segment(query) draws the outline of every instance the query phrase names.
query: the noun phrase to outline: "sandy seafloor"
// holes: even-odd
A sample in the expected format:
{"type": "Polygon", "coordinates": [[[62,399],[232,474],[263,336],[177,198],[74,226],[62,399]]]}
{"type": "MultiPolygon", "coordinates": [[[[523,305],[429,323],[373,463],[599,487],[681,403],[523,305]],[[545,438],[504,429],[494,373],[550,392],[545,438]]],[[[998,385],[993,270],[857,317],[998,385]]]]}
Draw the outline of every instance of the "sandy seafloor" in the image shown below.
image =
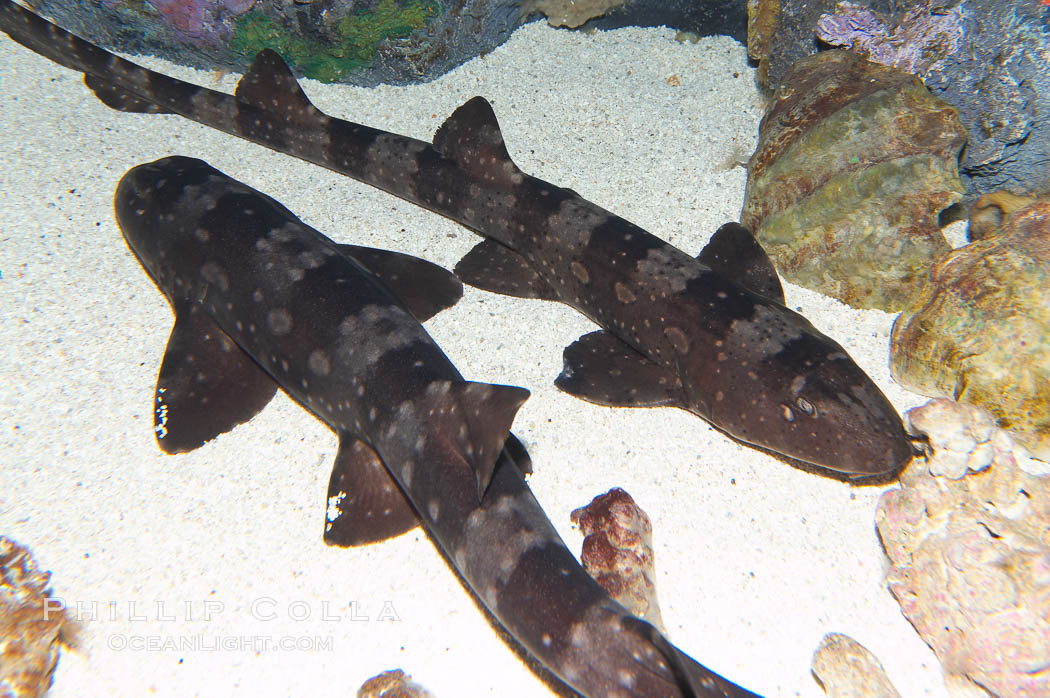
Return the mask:
{"type": "MultiPolygon", "coordinates": [[[[281,394],[253,420],[188,455],[165,456],[154,443],[151,408],[155,376],[173,318],[167,304],[123,243],[110,206],[116,182],[131,166],[171,154],[195,155],[278,199],[311,225],[339,241],[403,250],[450,267],[480,239],[449,220],[329,171],[175,117],[117,113],[99,103],[75,75],[4,38],[0,39],[0,532],[29,546],[83,626],[80,649],[61,656],[51,696],[267,696],[350,695],[371,675],[400,666],[438,696],[548,696],[552,689],[503,641],[420,530],[366,549],[329,549],[322,541],[326,488],[337,441],[331,431],[281,394]]],[[[884,586],[885,562],[872,521],[881,487],[857,487],[795,468],[726,439],[698,418],[674,409],[613,409],[587,404],[554,389],[563,347],[595,326],[571,309],[553,303],[513,299],[467,288],[463,301],[426,325],[467,379],[525,386],[533,392],[513,425],[534,460],[533,491],[574,552],[582,543],[568,513],[614,485],[627,489],[654,521],[658,593],[670,638],[699,661],[763,696],[823,696],[809,669],[812,654],[825,632],[847,633],[876,653],[904,696],[945,696],[940,668],[884,586]]],[[[669,29],[630,29],[584,36],[532,23],[504,46],[425,86],[369,89],[304,83],[318,107],[337,116],[427,140],[458,104],[479,93],[493,102],[511,153],[523,170],[579,193],[694,254],[720,224],[739,216],[747,158],[753,148],[763,104],[741,45],[725,37],[680,44],[669,29]]],[[[900,389],[887,375],[889,314],[859,311],[787,284],[787,302],[844,345],[902,411],[925,400],[900,389]]],[[[231,93],[237,76],[192,71],[151,60],[149,66],[231,93]]]]}

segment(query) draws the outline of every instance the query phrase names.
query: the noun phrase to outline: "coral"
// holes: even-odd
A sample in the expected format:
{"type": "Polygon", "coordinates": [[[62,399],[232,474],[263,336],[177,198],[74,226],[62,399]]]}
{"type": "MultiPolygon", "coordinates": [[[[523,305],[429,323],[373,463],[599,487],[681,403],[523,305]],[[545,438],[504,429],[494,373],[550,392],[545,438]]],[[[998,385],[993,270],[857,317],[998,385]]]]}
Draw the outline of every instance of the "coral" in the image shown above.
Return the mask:
{"type": "Polygon", "coordinates": [[[836,633],[826,634],[814,654],[811,670],[829,698],[901,698],[899,694],[887,676],[880,662],[864,647],[848,636],[836,633]]]}
{"type": "Polygon", "coordinates": [[[103,48],[131,54],[150,54],[199,69],[244,72],[263,47],[278,50],[298,75],[326,81],[338,80],[363,86],[416,83],[434,79],[466,61],[502,45],[522,22],[517,0],[458,0],[454,4],[435,0],[95,0],[32,0],[33,10],[50,18],[54,23],[103,48]]]}
{"type": "MultiPolygon", "coordinates": [[[[248,11],[254,5],[254,0],[149,0],[149,5],[158,13],[178,32],[196,44],[217,44],[228,39],[230,32],[230,24],[234,19],[248,11]]],[[[104,0],[103,4],[107,7],[115,7],[121,4],[122,0],[104,0]]]]}
{"type": "MultiPolygon", "coordinates": [[[[988,208],[1009,209],[1000,232],[955,250],[934,267],[918,298],[896,319],[891,335],[891,370],[896,380],[911,390],[927,395],[948,397],[985,408],[994,415],[1000,427],[1011,429],[1026,447],[1039,458],[1050,459],[1050,199],[1045,198],[1021,207],[1017,198],[990,197],[975,209],[982,215],[988,208]]],[[[977,223],[985,235],[984,223],[977,223]]]]}
{"type": "Polygon", "coordinates": [[[910,430],[926,435],[932,452],[927,463],[918,458],[901,473],[901,488],[883,493],[876,512],[877,529],[892,566],[886,581],[903,612],[942,662],[949,690],[956,695],[972,694],[976,686],[995,696],[1050,696],[1050,476],[1031,475],[1018,465],[1025,456],[1006,433],[991,426],[991,417],[978,408],[937,398],[907,414],[910,430]]]}
{"type": "Polygon", "coordinates": [[[848,48],[874,62],[895,67],[923,78],[935,70],[942,70],[947,56],[957,53],[964,45],[964,32],[963,9],[961,5],[945,7],[944,3],[925,0],[909,8],[896,26],[891,26],[885,17],[867,7],[851,2],[840,2],[834,14],[823,14],[817,22],[817,37],[832,46],[848,48]]]}
{"type": "Polygon", "coordinates": [[[590,504],[571,513],[571,518],[585,536],[581,558],[584,569],[617,601],[633,614],[662,630],[662,621],[654,584],[655,571],[652,544],[652,527],[649,518],[628,493],[619,488],[615,488],[593,499],[590,504]]]}
{"type": "Polygon", "coordinates": [[[357,693],[357,698],[432,698],[432,694],[419,685],[412,681],[410,676],[400,669],[396,669],[384,672],[366,681],[359,689],[357,693]]]}
{"type": "Polygon", "coordinates": [[[966,139],[955,110],[930,95],[915,76],[869,61],[843,50],[825,52],[800,60],[782,82],[760,126],[759,143],[749,162],[749,174],[741,222],[752,229],[786,280],[830,295],[856,307],[900,310],[918,293],[929,265],[950,250],[938,226],[938,213],[962,198],[964,188],[957,171],[957,157],[966,139]]]}
{"type": "Polygon", "coordinates": [[[44,695],[50,687],[61,647],[70,644],[72,637],[72,627],[63,609],[55,608],[50,602],[49,573],[39,571],[28,549],[8,538],[0,536],[0,696],[7,698],[34,698],[44,695]]]}

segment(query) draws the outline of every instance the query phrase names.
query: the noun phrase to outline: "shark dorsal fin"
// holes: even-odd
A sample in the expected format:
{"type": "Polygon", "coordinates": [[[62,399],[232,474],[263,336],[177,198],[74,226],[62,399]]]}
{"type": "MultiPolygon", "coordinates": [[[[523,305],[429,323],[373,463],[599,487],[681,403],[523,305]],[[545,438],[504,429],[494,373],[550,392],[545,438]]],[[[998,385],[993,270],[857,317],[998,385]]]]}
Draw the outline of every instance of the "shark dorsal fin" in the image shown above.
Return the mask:
{"type": "Polygon", "coordinates": [[[735,222],[725,224],[719,228],[699,255],[697,259],[722,275],[754,292],[783,304],[785,300],[782,286],[772,261],[747,227],[735,222]]]}
{"type": "MultiPolygon", "coordinates": [[[[430,426],[435,433],[441,432],[449,435],[448,444],[455,452],[462,455],[475,474],[478,487],[477,496],[481,500],[493,477],[498,459],[508,441],[510,427],[518,410],[530,394],[528,390],[518,387],[466,381],[436,381],[427,387],[424,400],[430,426]]],[[[515,455],[513,448],[510,456],[515,455]]]]}
{"type": "Polygon", "coordinates": [[[270,49],[264,49],[257,54],[251,66],[238,83],[235,94],[237,100],[281,117],[286,120],[294,123],[309,124],[315,123],[322,114],[310,101],[286,63],[279,54],[270,49]]]}
{"type": "Polygon", "coordinates": [[[515,184],[520,180],[521,172],[513,162],[507,150],[498,122],[490,104],[482,97],[478,96],[471,99],[459,107],[436,131],[433,142],[434,148],[443,156],[455,162],[462,169],[475,177],[491,183],[515,184]]]}

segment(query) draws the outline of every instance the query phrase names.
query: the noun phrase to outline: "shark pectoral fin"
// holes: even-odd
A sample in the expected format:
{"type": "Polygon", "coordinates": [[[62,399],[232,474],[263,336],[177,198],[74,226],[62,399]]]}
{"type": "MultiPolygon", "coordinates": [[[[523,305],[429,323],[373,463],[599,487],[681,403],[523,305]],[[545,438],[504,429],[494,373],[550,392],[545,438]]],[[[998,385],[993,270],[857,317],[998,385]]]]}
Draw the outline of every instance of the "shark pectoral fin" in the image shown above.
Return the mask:
{"type": "Polygon", "coordinates": [[[304,126],[316,126],[319,120],[326,118],[310,101],[285,62],[278,53],[270,49],[264,49],[256,55],[251,66],[238,83],[235,92],[235,97],[238,101],[258,108],[280,118],[284,121],[304,126]]]}
{"type": "Polygon", "coordinates": [[[721,226],[696,258],[721,275],[750,290],[783,304],[784,296],[780,281],[772,261],[750,231],[740,223],[730,222],[721,226]]]}
{"type": "Polygon", "coordinates": [[[434,148],[446,158],[452,160],[467,173],[492,185],[512,186],[520,182],[521,172],[513,162],[507,150],[498,122],[490,104],[482,97],[478,96],[469,100],[455,110],[451,116],[436,130],[433,141],[434,148]]]}
{"type": "Polygon", "coordinates": [[[606,330],[599,330],[584,335],[563,351],[564,369],[554,382],[556,386],[567,393],[596,404],[627,407],[682,406],[686,404],[680,381],[671,371],[648,358],[606,330]]]}
{"type": "Polygon", "coordinates": [[[454,269],[455,274],[464,282],[478,288],[492,292],[515,297],[557,300],[557,295],[547,282],[537,273],[524,256],[493,239],[487,239],[479,243],[458,262],[454,269]]]}
{"type": "Polygon", "coordinates": [[[326,544],[342,547],[368,544],[394,537],[410,530],[419,524],[418,516],[376,452],[366,443],[348,434],[342,434],[328,489],[324,540],[326,544]]]}
{"type": "MultiPolygon", "coordinates": [[[[499,458],[510,437],[509,430],[518,410],[531,393],[527,389],[511,386],[465,381],[450,384],[445,393],[434,393],[436,400],[431,418],[432,422],[449,421],[445,433],[453,434],[452,442],[457,452],[462,454],[474,472],[477,480],[479,502],[489,486],[499,458]]],[[[513,442],[512,449],[507,455],[515,455],[513,442]]]]}
{"type": "Polygon", "coordinates": [[[114,83],[92,74],[85,74],[84,79],[85,85],[92,90],[101,102],[115,110],[132,113],[148,113],[169,114],[174,113],[154,103],[140,98],[114,83]]]}
{"type": "Polygon", "coordinates": [[[158,377],[154,407],[156,436],[161,449],[167,453],[178,453],[193,450],[214,437],[253,417],[271,400],[278,386],[268,374],[195,304],[186,302],[176,308],[176,321],[169,339],[158,377]]]}
{"type": "Polygon", "coordinates": [[[357,261],[381,280],[396,297],[405,305],[415,318],[421,322],[431,318],[439,312],[456,304],[462,296],[462,284],[453,273],[435,264],[408,254],[354,245],[341,244],[337,246],[341,252],[357,261]]]}

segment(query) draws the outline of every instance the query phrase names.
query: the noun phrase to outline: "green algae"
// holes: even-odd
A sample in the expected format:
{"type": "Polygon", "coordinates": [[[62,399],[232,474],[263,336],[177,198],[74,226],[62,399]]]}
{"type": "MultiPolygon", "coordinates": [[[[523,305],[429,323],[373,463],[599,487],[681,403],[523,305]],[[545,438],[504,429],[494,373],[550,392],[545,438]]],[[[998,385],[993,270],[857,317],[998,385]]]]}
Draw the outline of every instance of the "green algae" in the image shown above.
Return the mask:
{"type": "Polygon", "coordinates": [[[347,75],[372,63],[375,58],[378,45],[385,40],[406,38],[442,12],[443,6],[436,0],[414,0],[400,7],[394,0],[382,0],[373,10],[350,13],[335,25],[337,39],[330,44],[294,35],[261,11],[252,11],[239,20],[235,26],[230,46],[236,51],[251,57],[266,47],[274,50],[306,77],[326,82],[337,82],[347,75]]]}

